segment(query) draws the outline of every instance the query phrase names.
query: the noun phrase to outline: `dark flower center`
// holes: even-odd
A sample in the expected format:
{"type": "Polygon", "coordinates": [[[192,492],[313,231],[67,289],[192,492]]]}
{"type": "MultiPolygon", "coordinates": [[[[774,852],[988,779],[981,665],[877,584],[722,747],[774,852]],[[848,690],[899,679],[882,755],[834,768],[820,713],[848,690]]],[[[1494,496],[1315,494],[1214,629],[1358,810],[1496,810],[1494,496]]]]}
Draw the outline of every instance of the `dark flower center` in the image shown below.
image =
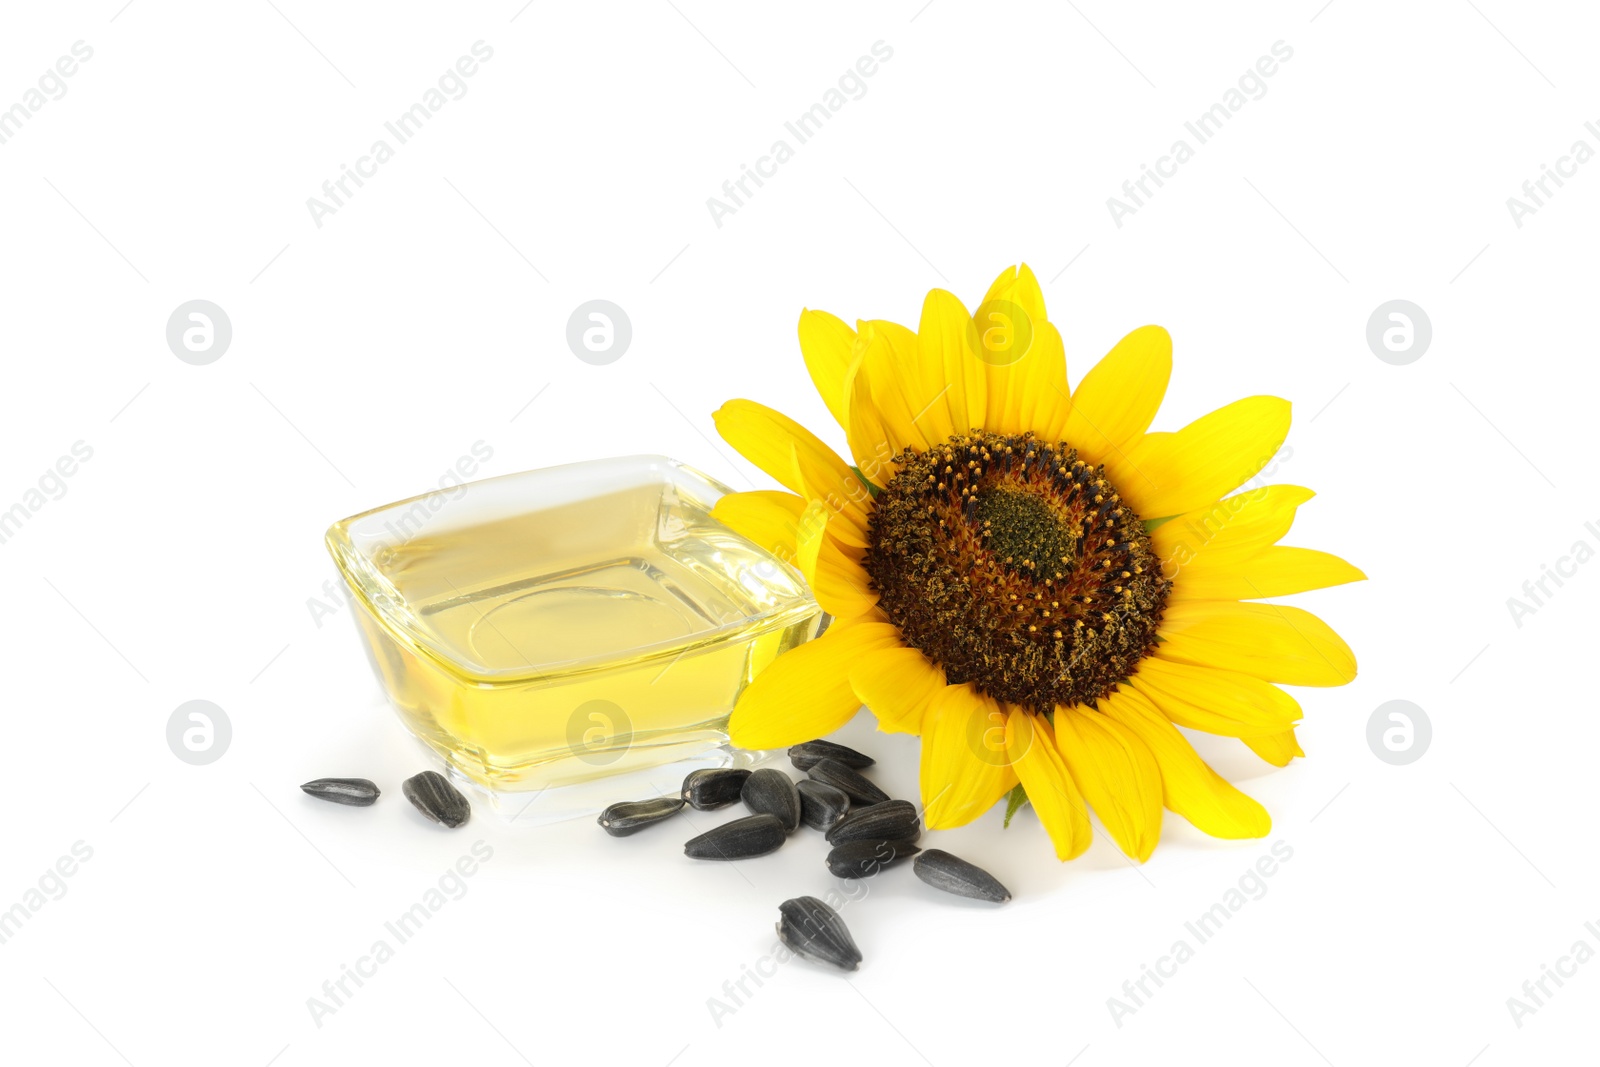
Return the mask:
{"type": "Polygon", "coordinates": [[[895,457],[900,469],[875,500],[865,563],[885,613],[910,644],[944,669],[949,684],[970,683],[994,698],[1048,714],[1056,705],[1091,704],[1130,676],[1139,660],[1152,651],[1170,588],[1140,518],[1120,498],[1101,467],[1084,464],[1070,445],[975,431],[924,451],[909,449],[895,457]]]}

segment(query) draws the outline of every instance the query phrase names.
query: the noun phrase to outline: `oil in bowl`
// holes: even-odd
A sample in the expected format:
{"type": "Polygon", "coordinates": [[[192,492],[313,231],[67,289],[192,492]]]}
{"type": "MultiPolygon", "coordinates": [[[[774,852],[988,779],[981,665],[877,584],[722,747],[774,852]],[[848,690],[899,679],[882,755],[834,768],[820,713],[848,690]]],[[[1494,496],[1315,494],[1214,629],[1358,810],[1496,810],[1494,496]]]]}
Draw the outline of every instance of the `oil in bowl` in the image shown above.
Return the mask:
{"type": "Polygon", "coordinates": [[[535,790],[688,761],[727,762],[727,718],[742,689],[779,654],[817,635],[823,614],[796,569],[711,518],[709,511],[728,488],[666,457],[641,456],[595,461],[498,477],[441,490],[351,517],[332,526],[326,542],[352,592],[357,618],[379,678],[408,728],[463,776],[495,791],[535,790]]]}

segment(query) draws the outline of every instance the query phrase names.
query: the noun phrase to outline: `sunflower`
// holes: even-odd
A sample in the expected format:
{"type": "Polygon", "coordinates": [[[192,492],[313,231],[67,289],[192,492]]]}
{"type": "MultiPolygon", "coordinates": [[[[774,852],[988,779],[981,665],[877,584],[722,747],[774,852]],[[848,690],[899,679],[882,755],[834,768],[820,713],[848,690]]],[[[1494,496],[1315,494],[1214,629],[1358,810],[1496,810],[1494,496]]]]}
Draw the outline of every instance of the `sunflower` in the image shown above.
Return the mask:
{"type": "Polygon", "coordinates": [[[920,787],[929,828],[964,826],[1008,795],[1032,805],[1063,861],[1084,852],[1091,840],[1090,807],[1125,854],[1144,861],[1158,842],[1164,807],[1216,838],[1253,838],[1271,830],[1267,811],[1208,767],[1177,727],[1236,738],[1276,767],[1304,754],[1295,737],[1298,703],[1278,686],[1341,686],[1357,674],[1353,652],[1329,626],[1303,609],[1259,600],[1363,579],[1361,571],[1329,553],[1278,545],[1311,491],[1289,485],[1249,485],[1287,437],[1291,405],[1268,395],[1240,399],[1170,433],[1149,431],[1171,375],[1171,337],[1154,325],[1130,332],[1069,391],[1063,346],[1032,272],[1024,265],[1003,271],[973,315],[948,291],[929,292],[916,331],[888,321],[845,322],[823,311],[803,311],[798,336],[809,374],[847,439],[852,465],[794,420],[751,400],[730,400],[713,416],[723,438],[787,490],[732,493],[717,504],[714,517],[799,567],[832,623],[823,635],[780,656],[744,690],[731,716],[730,739],[742,748],[773,749],[829,734],[867,705],[883,731],[921,735],[920,787]]]}

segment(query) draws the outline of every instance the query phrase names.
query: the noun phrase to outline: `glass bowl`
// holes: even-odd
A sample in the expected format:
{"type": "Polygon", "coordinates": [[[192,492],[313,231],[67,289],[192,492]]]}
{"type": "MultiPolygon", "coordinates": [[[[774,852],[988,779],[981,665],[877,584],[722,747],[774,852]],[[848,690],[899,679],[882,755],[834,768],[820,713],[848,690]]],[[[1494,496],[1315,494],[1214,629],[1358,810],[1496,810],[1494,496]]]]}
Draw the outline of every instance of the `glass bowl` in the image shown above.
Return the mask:
{"type": "Polygon", "coordinates": [[[672,767],[716,766],[754,759],[728,746],[727,718],[740,692],[777,655],[817,635],[824,618],[798,570],[711,518],[708,511],[730,489],[701,473],[663,456],[631,456],[505,475],[439,490],[350,517],[330,527],[325,541],[354,597],[355,615],[377,675],[405,724],[459,776],[499,794],[541,790],[641,771],[664,790],[676,785],[672,767]]]}

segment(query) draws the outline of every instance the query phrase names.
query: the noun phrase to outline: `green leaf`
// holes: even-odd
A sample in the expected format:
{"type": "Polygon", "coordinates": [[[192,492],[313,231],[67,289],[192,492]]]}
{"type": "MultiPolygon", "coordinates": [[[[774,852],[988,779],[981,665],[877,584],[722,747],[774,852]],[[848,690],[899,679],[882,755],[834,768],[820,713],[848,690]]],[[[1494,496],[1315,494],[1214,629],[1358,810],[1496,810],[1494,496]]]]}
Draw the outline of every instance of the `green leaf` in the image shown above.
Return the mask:
{"type": "Polygon", "coordinates": [[[1168,516],[1159,518],[1144,520],[1143,524],[1147,533],[1152,532],[1178,516],[1168,516]]]}
{"type": "Polygon", "coordinates": [[[1028,803],[1028,798],[1023,786],[1019,783],[1008,795],[1007,805],[1003,827],[1008,828],[1014,815],[1024,804],[1028,803]]]}
{"type": "Polygon", "coordinates": [[[867,479],[858,466],[852,466],[850,469],[855,473],[858,478],[867,489],[871,497],[875,498],[880,494],[881,490],[867,479]]]}

